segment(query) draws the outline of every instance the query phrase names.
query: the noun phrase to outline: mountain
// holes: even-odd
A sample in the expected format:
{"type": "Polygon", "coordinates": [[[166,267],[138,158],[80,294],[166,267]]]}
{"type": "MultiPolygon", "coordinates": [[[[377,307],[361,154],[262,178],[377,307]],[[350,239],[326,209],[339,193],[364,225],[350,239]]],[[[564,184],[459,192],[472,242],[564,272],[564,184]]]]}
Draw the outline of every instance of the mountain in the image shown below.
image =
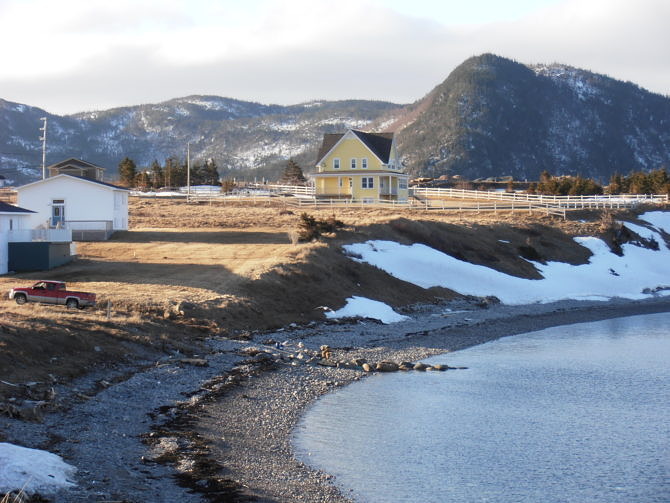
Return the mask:
{"type": "Polygon", "coordinates": [[[0,171],[10,183],[19,184],[38,179],[41,175],[42,147],[40,137],[41,117],[47,117],[47,165],[71,157],[78,157],[106,168],[106,177],[114,179],[120,161],[128,155],[140,167],[148,167],[155,158],[161,163],[171,155],[184,161],[188,142],[194,162],[211,158],[215,160],[222,175],[278,177],[291,156],[306,169],[313,163],[324,133],[337,132],[350,128],[364,128],[383,114],[400,107],[389,102],[353,100],[312,102],[291,106],[266,105],[213,96],[190,96],[159,103],[62,116],[50,114],[41,109],[0,99],[0,171]]]}
{"type": "Polygon", "coordinates": [[[114,179],[119,162],[128,155],[140,167],[148,167],[155,158],[162,163],[168,156],[184,160],[189,142],[193,162],[214,159],[221,175],[278,178],[292,156],[306,172],[311,171],[323,133],[342,132],[347,128],[397,132],[399,150],[410,174],[423,176],[458,175],[468,178],[511,176],[518,180],[537,180],[544,169],[555,175],[578,174],[605,182],[616,172],[648,171],[670,166],[670,99],[629,83],[565,65],[524,65],[489,53],[468,59],[452,71],[446,80],[417,102],[404,106],[386,102],[357,100],[313,102],[290,106],[266,105],[213,96],[191,96],[158,103],[64,116],[51,115],[41,109],[0,100],[0,173],[15,185],[40,178],[41,168],[40,117],[48,117],[47,165],[73,156],[107,167],[107,178],[114,179]]]}
{"type": "Polygon", "coordinates": [[[613,173],[627,174],[633,171],[647,171],[670,166],[670,99],[647,91],[629,82],[621,82],[606,76],[560,64],[527,66],[502,57],[486,54],[467,60],[451,72],[447,79],[421,100],[381,119],[380,124],[398,131],[398,144],[408,170],[411,174],[434,176],[458,174],[469,179],[510,175],[517,179],[537,180],[544,169],[553,174],[582,175],[606,182],[613,173]]]}

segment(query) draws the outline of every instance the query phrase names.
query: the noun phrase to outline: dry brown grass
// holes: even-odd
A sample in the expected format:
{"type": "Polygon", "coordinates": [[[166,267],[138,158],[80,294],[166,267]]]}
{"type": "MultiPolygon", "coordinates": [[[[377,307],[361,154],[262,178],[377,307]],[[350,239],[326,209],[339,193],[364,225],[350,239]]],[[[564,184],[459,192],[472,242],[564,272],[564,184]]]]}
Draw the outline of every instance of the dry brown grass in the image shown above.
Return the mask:
{"type": "MultiPolygon", "coordinates": [[[[0,299],[0,379],[12,382],[49,380],[49,374],[68,379],[96,365],[115,363],[141,353],[159,352],[169,348],[196,352],[199,340],[211,333],[235,335],[238,331],[278,327],[292,322],[322,319],[321,305],[339,308],[350,295],[363,295],[397,306],[452,297],[453,293],[443,289],[425,290],[398,280],[373,267],[353,262],[341,253],[342,243],[372,239],[390,239],[406,242],[422,242],[463,259],[487,265],[512,274],[533,278],[532,268],[517,253],[519,246],[529,246],[547,260],[584,261],[583,249],[575,246],[569,236],[597,233],[600,222],[597,213],[576,215],[574,221],[527,214],[391,210],[367,209],[303,210],[321,220],[333,217],[344,222],[347,228],[316,243],[296,243],[289,237],[295,231],[301,212],[277,203],[188,204],[182,201],[131,199],[130,231],[118,233],[109,241],[78,243],[78,260],[53,270],[0,277],[0,292],[41,279],[65,280],[71,289],[97,292],[98,308],[71,312],[61,306],[17,305],[6,298],[0,299]]],[[[0,385],[0,397],[13,391],[0,385]]]]}

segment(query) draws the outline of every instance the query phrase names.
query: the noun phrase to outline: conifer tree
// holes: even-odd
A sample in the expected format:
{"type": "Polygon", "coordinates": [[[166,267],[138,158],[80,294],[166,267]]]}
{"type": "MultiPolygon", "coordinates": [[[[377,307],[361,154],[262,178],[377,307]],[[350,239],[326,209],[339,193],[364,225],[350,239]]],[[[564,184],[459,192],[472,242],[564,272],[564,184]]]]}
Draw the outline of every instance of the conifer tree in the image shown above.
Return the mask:
{"type": "Polygon", "coordinates": [[[126,157],[118,164],[120,182],[126,186],[134,186],[135,181],[137,172],[137,169],[134,161],[127,157],[126,157]]]}
{"type": "Polygon", "coordinates": [[[286,167],[279,181],[280,184],[293,185],[305,185],[307,181],[303,173],[301,168],[293,159],[289,159],[286,167]]]}

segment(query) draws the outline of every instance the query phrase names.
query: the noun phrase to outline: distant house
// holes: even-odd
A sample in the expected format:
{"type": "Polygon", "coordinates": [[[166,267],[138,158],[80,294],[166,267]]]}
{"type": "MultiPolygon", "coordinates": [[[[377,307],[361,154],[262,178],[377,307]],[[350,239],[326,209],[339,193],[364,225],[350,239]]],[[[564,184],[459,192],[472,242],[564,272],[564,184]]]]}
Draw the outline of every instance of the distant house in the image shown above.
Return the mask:
{"type": "Polygon", "coordinates": [[[408,176],[402,170],[402,165],[398,156],[393,133],[368,133],[352,129],[340,134],[325,134],[317,157],[316,170],[311,176],[315,183],[315,197],[326,198],[345,198],[364,201],[385,200],[405,201],[408,196],[408,176]]]}
{"type": "Polygon", "coordinates": [[[104,168],[82,160],[74,158],[70,158],[55,164],[51,165],[46,168],[49,177],[53,177],[62,174],[67,174],[99,181],[103,181],[104,177],[104,168]]]}
{"type": "Polygon", "coordinates": [[[28,217],[31,228],[64,228],[72,230],[73,240],[105,240],[115,231],[128,229],[128,189],[120,187],[94,179],[66,174],[58,174],[17,188],[17,201],[19,205],[31,208],[35,212],[28,217]]]}

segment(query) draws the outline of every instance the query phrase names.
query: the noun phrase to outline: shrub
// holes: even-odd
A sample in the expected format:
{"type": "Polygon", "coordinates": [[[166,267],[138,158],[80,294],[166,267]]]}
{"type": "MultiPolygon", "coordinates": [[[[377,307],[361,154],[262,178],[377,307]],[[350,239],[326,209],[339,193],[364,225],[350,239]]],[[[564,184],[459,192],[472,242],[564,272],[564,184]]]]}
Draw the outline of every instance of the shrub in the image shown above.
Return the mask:
{"type": "Polygon", "coordinates": [[[300,216],[300,220],[298,226],[298,232],[299,240],[305,242],[312,241],[313,239],[317,239],[324,233],[330,233],[334,232],[338,229],[344,227],[344,223],[332,216],[325,220],[318,220],[314,217],[306,213],[302,213],[300,216]]]}

